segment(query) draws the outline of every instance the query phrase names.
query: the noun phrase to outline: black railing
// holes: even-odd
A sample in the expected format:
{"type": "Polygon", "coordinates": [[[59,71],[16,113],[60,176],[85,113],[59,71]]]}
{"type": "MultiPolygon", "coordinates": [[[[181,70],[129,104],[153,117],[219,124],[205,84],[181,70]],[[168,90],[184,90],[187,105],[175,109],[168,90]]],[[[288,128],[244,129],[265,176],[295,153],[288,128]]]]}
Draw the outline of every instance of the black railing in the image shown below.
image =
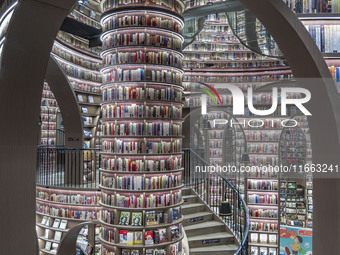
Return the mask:
{"type": "Polygon", "coordinates": [[[93,149],[74,149],[55,147],[51,148],[47,147],[39,147],[37,151],[37,161],[36,184],[44,186],[59,187],[86,188],[98,188],[99,173],[100,155],[99,150],[93,149]]]}
{"type": "Polygon", "coordinates": [[[240,244],[239,248],[235,254],[244,255],[248,255],[248,236],[250,223],[249,216],[249,211],[244,200],[239,192],[229,180],[220,173],[216,172],[209,172],[208,169],[210,165],[197,153],[191,149],[183,149],[184,153],[184,170],[185,168],[184,177],[185,185],[195,191],[198,195],[211,209],[216,215],[220,217],[234,234],[240,244]],[[223,201],[230,205],[231,212],[231,216],[220,216],[219,212],[223,201]]]}

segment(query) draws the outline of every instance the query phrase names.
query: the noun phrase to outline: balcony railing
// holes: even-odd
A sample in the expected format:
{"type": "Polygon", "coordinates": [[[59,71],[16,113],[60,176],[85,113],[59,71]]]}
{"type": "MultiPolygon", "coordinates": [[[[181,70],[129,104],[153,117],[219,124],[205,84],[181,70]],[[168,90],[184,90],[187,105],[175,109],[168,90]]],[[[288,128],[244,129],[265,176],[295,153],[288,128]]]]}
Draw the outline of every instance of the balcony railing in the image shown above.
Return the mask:
{"type": "Polygon", "coordinates": [[[37,153],[37,159],[36,182],[37,185],[45,186],[60,187],[85,188],[98,188],[100,156],[99,150],[93,149],[74,149],[55,147],[51,148],[47,147],[39,147],[37,153]]]}

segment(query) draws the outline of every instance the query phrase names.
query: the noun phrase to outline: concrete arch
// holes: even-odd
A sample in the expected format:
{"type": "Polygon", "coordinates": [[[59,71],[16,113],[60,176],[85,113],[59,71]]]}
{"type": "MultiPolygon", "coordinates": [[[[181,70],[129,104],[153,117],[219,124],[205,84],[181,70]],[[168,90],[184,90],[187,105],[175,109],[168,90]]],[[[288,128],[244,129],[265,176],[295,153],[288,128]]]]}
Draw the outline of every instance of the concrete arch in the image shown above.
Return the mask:
{"type": "Polygon", "coordinates": [[[0,105],[2,112],[0,130],[0,193],[1,191],[0,202],[2,206],[0,213],[2,235],[0,243],[0,249],[10,255],[25,254],[33,255],[38,253],[36,244],[37,240],[35,228],[35,178],[37,142],[39,129],[38,125],[43,84],[53,42],[64,19],[73,7],[75,0],[21,0],[14,11],[3,48],[0,75],[0,105]]]}
{"type": "Polygon", "coordinates": [[[59,65],[53,56],[50,56],[47,68],[46,75],[46,79],[58,103],[62,116],[64,122],[65,132],[65,146],[68,148],[83,148],[83,134],[82,119],[78,104],[75,93],[73,91],[64,72],[59,65]],[[72,138],[79,138],[78,142],[72,138]]]}
{"type": "MultiPolygon", "coordinates": [[[[95,229],[94,229],[96,225],[100,225],[100,221],[91,221],[87,222],[81,223],[70,229],[63,237],[60,243],[57,251],[57,255],[75,255],[77,236],[78,238],[79,233],[83,227],[87,225],[89,228],[89,233],[90,229],[95,232],[95,229]]],[[[93,237],[93,239],[94,239],[95,235],[90,233],[89,234],[89,236],[93,237]]],[[[91,240],[93,241],[96,242],[94,241],[96,240],[91,240]]]]}

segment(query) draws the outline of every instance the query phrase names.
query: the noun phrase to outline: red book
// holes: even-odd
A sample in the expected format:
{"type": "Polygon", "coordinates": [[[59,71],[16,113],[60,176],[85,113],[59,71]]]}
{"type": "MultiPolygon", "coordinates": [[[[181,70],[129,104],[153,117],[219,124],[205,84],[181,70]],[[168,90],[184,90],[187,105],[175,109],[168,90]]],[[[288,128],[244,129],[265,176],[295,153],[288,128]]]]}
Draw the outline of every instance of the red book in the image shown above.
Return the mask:
{"type": "Polygon", "coordinates": [[[152,231],[147,231],[146,230],[144,239],[145,241],[145,245],[150,245],[154,244],[154,239],[153,241],[154,236],[152,231]]]}

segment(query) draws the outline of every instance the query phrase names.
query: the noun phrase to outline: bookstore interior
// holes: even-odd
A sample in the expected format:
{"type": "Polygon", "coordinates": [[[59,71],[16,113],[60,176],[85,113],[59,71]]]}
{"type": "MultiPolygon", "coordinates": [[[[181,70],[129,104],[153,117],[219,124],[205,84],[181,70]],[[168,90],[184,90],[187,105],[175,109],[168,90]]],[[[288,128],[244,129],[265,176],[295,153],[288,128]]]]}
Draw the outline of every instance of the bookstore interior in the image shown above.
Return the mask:
{"type": "Polygon", "coordinates": [[[340,0],[64,0],[0,0],[0,105],[3,110],[3,123],[0,128],[0,152],[1,226],[1,249],[4,254],[111,255],[290,255],[311,255],[340,254],[340,221],[338,213],[340,198],[338,171],[340,152],[340,0]]]}

